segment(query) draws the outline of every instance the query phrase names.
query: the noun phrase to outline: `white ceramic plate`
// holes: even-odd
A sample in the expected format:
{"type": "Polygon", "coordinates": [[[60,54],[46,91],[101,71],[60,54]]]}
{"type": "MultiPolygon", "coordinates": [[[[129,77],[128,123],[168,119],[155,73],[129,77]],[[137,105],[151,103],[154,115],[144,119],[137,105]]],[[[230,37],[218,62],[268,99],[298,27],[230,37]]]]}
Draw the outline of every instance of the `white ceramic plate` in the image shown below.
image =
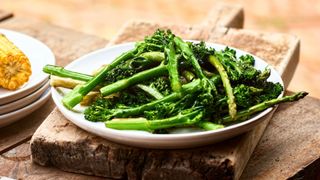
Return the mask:
{"type": "Polygon", "coordinates": [[[8,125],[30,114],[42,106],[50,97],[50,88],[48,88],[40,97],[40,98],[27,106],[24,107],[18,110],[2,115],[0,115],[0,128],[8,125]]]}
{"type": "Polygon", "coordinates": [[[42,86],[34,92],[22,98],[7,104],[3,105],[0,106],[0,115],[5,115],[5,113],[9,113],[9,112],[17,110],[26,106],[37,100],[49,87],[49,83],[50,82],[46,81],[42,84],[41,84],[42,86]]]}
{"type": "Polygon", "coordinates": [[[0,87],[0,105],[2,105],[14,101],[23,97],[31,93],[40,87],[43,82],[48,79],[48,75],[42,72],[42,68],[47,64],[55,64],[55,59],[54,55],[50,49],[46,45],[39,41],[29,36],[16,32],[4,29],[0,29],[0,33],[4,34],[8,39],[16,45],[19,49],[23,51],[25,55],[29,58],[31,65],[32,70],[32,74],[28,82],[18,89],[13,91],[7,90],[0,87]]]}
{"type": "MultiPolygon", "coordinates": [[[[106,128],[102,122],[93,122],[87,121],[82,113],[76,113],[65,108],[61,102],[62,97],[55,88],[52,88],[52,97],[59,110],[62,112],[65,117],[81,128],[92,133],[110,140],[116,142],[128,145],[149,148],[160,148],[164,149],[183,148],[187,148],[214,143],[234,136],[249,130],[262,121],[264,116],[272,110],[272,107],[266,110],[246,121],[226,127],[222,129],[211,131],[194,132],[189,129],[185,129],[181,131],[175,131],[179,134],[152,134],[147,132],[141,131],[118,130],[106,128]]],[[[134,43],[128,43],[99,50],[84,56],[74,61],[66,67],[68,69],[89,74],[94,70],[100,67],[101,65],[110,63],[113,59],[123,52],[131,49],[134,47],[134,43]]],[[[263,60],[253,55],[255,59],[255,67],[260,70],[262,70],[268,66],[271,70],[271,75],[268,81],[283,83],[281,78],[278,73],[263,60]]],[[[207,46],[213,47],[217,50],[222,50],[227,46],[211,43],[207,43],[207,46]]],[[[248,53],[234,48],[237,52],[237,57],[248,53]]],[[[75,109],[81,109],[78,104],[75,109]]]]}

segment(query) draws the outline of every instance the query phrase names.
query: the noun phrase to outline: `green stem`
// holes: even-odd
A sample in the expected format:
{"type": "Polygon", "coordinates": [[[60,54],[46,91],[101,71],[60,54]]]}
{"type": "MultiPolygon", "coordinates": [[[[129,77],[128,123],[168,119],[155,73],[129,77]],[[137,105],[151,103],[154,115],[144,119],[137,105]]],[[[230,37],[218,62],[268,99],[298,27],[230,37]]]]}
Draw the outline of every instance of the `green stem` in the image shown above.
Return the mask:
{"type": "Polygon", "coordinates": [[[152,51],[150,52],[146,52],[141,54],[140,57],[142,57],[146,59],[147,59],[152,62],[156,62],[161,63],[165,58],[165,57],[164,53],[156,51],[152,51]]]}
{"type": "Polygon", "coordinates": [[[210,130],[214,130],[224,128],[224,125],[219,124],[215,124],[211,122],[207,121],[201,121],[197,123],[198,126],[203,129],[208,131],[210,130]]]}
{"type": "Polygon", "coordinates": [[[186,70],[182,72],[183,75],[189,83],[190,82],[195,78],[195,75],[191,72],[186,70]]]}
{"type": "Polygon", "coordinates": [[[150,51],[152,52],[147,52],[143,53],[140,55],[136,57],[131,60],[131,64],[130,64],[132,68],[148,68],[153,67],[158,65],[162,62],[164,61],[165,57],[164,58],[164,53],[155,51],[150,51]]]}
{"type": "Polygon", "coordinates": [[[128,78],[123,79],[116,82],[103,87],[103,88],[100,89],[100,91],[103,96],[107,96],[114,93],[122,90],[128,88],[128,87],[141,82],[149,79],[155,77],[165,74],[167,71],[167,66],[162,64],[157,67],[140,72],[128,78]]]}
{"type": "Polygon", "coordinates": [[[179,79],[178,64],[178,56],[177,56],[174,48],[174,44],[172,43],[170,43],[167,48],[166,46],[164,50],[165,52],[165,54],[168,59],[168,71],[171,84],[171,87],[174,92],[176,92],[180,90],[181,88],[181,84],[179,79]]]}
{"type": "Polygon", "coordinates": [[[194,124],[200,121],[202,117],[203,114],[198,111],[196,111],[186,114],[179,114],[175,116],[169,118],[156,120],[148,120],[144,118],[138,118],[118,119],[114,119],[110,121],[105,121],[105,126],[109,128],[121,130],[138,130],[151,131],[158,129],[162,129],[169,128],[177,126],[189,126],[194,124]]]}
{"type": "Polygon", "coordinates": [[[209,62],[216,68],[220,75],[223,85],[225,88],[228,99],[228,101],[229,113],[231,118],[235,118],[235,117],[237,113],[236,107],[235,98],[233,94],[233,91],[227,73],[224,68],[223,66],[218,60],[215,56],[211,55],[209,57],[209,62]]]}
{"type": "Polygon", "coordinates": [[[248,109],[244,110],[241,111],[236,114],[235,118],[232,118],[229,116],[224,117],[222,120],[223,123],[227,123],[231,122],[235,120],[242,120],[246,119],[252,115],[256,113],[264,110],[280,103],[296,101],[305,97],[308,93],[302,91],[289,96],[285,96],[281,98],[269,100],[253,106],[248,109]]]}
{"type": "MultiPolygon", "coordinates": [[[[43,67],[43,72],[44,72],[48,74],[60,77],[70,78],[72,79],[84,81],[90,81],[93,77],[93,76],[86,74],[81,73],[73,71],[67,70],[64,67],[52,65],[47,64],[49,65],[47,65],[43,67]]],[[[159,63],[159,64],[164,61],[165,57],[164,58],[164,53],[155,51],[153,51],[149,52],[143,53],[137,57],[137,59],[140,58],[146,59],[149,63],[159,63]]]]}
{"type": "Polygon", "coordinates": [[[62,77],[70,78],[72,79],[84,81],[88,81],[92,79],[94,77],[89,75],[76,72],[68,70],[62,67],[53,65],[47,65],[43,67],[43,71],[48,74],[57,76],[62,77]]]}
{"type": "Polygon", "coordinates": [[[95,76],[83,85],[80,86],[74,89],[65,96],[62,100],[62,102],[66,108],[71,109],[82,101],[83,97],[87,94],[93,89],[106,78],[107,72],[109,71],[118,65],[122,62],[131,58],[133,58],[137,50],[133,49],[122,54],[118,57],[109,65],[105,67],[95,76]]]}
{"type": "Polygon", "coordinates": [[[182,86],[181,91],[177,92],[173,92],[173,93],[161,99],[156,100],[140,106],[127,109],[113,109],[110,115],[106,116],[106,119],[104,120],[108,120],[114,117],[120,118],[124,117],[127,117],[137,115],[144,112],[145,111],[153,109],[157,106],[156,105],[167,102],[177,101],[178,100],[182,97],[187,94],[190,94],[200,89],[201,88],[200,85],[201,81],[199,79],[187,84],[186,84],[182,86]]]}

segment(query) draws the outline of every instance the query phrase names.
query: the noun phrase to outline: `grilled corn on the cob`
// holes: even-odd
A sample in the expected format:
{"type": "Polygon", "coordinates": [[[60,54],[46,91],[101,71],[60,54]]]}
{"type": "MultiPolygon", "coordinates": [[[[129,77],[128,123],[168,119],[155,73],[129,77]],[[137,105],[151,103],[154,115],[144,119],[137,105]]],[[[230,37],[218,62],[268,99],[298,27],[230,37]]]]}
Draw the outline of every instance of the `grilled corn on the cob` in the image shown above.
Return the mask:
{"type": "Polygon", "coordinates": [[[31,74],[31,66],[29,60],[26,55],[2,34],[0,34],[0,87],[2,87],[10,90],[14,90],[18,88],[28,81],[31,74]]]}

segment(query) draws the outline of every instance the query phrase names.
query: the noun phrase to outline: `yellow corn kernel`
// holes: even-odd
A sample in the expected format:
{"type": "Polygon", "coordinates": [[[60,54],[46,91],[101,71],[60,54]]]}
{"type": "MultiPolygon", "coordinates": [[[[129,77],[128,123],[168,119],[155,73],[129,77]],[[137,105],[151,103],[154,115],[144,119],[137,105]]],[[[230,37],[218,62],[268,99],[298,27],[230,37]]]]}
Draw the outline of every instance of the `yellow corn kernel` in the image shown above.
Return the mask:
{"type": "Polygon", "coordinates": [[[2,87],[10,90],[14,90],[20,87],[29,80],[29,78],[32,72],[31,71],[31,66],[29,60],[26,55],[2,34],[0,34],[0,87],[2,87]]]}

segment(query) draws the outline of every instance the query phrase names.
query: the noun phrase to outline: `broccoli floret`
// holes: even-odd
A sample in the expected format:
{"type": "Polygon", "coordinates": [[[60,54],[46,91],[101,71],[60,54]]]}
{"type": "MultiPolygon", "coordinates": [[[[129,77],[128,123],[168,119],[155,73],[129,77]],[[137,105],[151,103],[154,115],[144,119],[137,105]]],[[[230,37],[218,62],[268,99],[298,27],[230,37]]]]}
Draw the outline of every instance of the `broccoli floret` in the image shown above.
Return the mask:
{"type": "Polygon", "coordinates": [[[241,85],[236,86],[233,90],[236,100],[237,105],[242,108],[247,108],[256,104],[259,103],[259,100],[257,96],[264,90],[250,86],[247,86],[243,84],[239,84],[241,85]]]}
{"type": "Polygon", "coordinates": [[[259,97],[259,102],[263,102],[269,100],[277,98],[282,92],[283,90],[283,86],[279,83],[265,82],[265,84],[263,88],[263,91],[259,97]]]}
{"type": "Polygon", "coordinates": [[[221,62],[226,70],[229,77],[232,82],[233,86],[235,86],[239,84],[244,84],[250,86],[261,86],[267,79],[270,75],[270,69],[267,68],[263,71],[258,70],[254,67],[255,61],[252,55],[247,55],[241,56],[238,60],[236,56],[236,51],[227,47],[224,51],[216,52],[215,54],[221,62]]]}
{"type": "Polygon", "coordinates": [[[131,63],[134,60],[128,60],[130,61],[125,61],[119,64],[118,66],[111,70],[107,72],[107,75],[105,81],[106,81],[105,84],[109,84],[115,82],[119,80],[124,79],[133,75],[142,70],[144,69],[140,68],[132,68],[131,63]]]}
{"type": "Polygon", "coordinates": [[[142,47],[144,52],[148,52],[153,51],[163,52],[164,51],[164,47],[169,44],[174,36],[170,30],[166,30],[157,29],[153,35],[151,36],[146,36],[142,42],[138,42],[137,45],[142,47]]]}
{"type": "Polygon", "coordinates": [[[246,54],[248,55],[244,55],[239,57],[239,61],[240,63],[245,65],[254,66],[255,62],[255,58],[254,60],[253,56],[246,54]]]}

